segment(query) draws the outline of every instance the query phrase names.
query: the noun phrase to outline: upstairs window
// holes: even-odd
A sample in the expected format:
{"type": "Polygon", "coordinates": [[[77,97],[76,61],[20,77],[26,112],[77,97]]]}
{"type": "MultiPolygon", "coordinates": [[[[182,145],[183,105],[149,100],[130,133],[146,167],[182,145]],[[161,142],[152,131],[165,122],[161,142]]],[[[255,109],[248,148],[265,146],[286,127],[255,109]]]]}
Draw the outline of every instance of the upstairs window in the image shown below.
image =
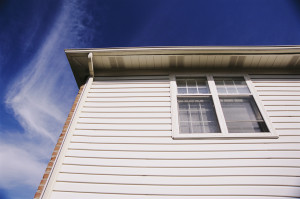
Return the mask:
{"type": "Polygon", "coordinates": [[[219,133],[221,132],[215,110],[213,101],[206,78],[202,77],[203,78],[177,78],[177,89],[178,95],[177,95],[179,118],[179,125],[180,133],[184,134],[189,133],[219,133]]]}
{"type": "Polygon", "coordinates": [[[173,118],[174,125],[173,126],[173,138],[187,138],[216,137],[251,137],[255,136],[262,137],[277,137],[274,132],[271,131],[267,124],[266,120],[256,102],[253,92],[249,87],[250,82],[243,76],[234,77],[216,76],[206,75],[208,76],[173,77],[172,91],[177,94],[172,93],[173,99],[175,95],[177,99],[172,101],[173,118]]]}

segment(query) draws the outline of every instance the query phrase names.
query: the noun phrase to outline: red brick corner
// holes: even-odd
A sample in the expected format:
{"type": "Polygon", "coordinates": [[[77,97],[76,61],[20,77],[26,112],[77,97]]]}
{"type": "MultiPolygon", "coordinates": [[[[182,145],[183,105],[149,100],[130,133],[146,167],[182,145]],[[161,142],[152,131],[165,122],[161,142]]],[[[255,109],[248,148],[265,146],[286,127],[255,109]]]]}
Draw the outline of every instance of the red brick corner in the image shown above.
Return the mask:
{"type": "Polygon", "coordinates": [[[42,192],[48,179],[54,163],[58,156],[58,152],[59,150],[62,146],[62,142],[64,139],[66,135],[67,130],[69,126],[75,110],[84,87],[84,85],[82,85],[79,90],[72,107],[67,118],[62,131],[61,135],[60,135],[56,145],[53,152],[50,160],[47,166],[44,174],[42,179],[34,196],[34,199],[40,199],[41,195],[42,192]]]}

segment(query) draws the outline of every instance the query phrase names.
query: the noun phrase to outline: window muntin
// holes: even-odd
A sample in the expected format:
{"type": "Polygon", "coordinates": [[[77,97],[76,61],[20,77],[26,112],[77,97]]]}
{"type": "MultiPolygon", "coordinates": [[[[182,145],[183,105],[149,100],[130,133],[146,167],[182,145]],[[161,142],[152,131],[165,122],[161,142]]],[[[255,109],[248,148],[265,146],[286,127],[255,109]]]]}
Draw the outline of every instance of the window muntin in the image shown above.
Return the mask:
{"type": "Polygon", "coordinates": [[[206,94],[210,93],[207,82],[206,78],[202,77],[198,77],[200,78],[177,78],[177,90],[178,94],[206,94]]]}
{"type": "Polygon", "coordinates": [[[180,133],[221,133],[220,129],[215,111],[212,99],[211,97],[202,97],[198,98],[179,98],[178,101],[179,123],[180,133]]]}
{"type": "Polygon", "coordinates": [[[191,77],[188,78],[177,78],[177,90],[178,96],[177,96],[179,119],[179,125],[180,133],[184,134],[193,133],[221,133],[217,118],[213,102],[207,81],[206,77],[197,77],[195,78],[191,77]]]}
{"type": "Polygon", "coordinates": [[[240,77],[214,77],[214,81],[216,85],[218,93],[221,94],[249,94],[250,92],[246,83],[244,79],[240,77]]]}
{"type": "Polygon", "coordinates": [[[174,79],[177,85],[177,101],[178,113],[183,114],[184,110],[186,117],[180,116],[177,118],[179,127],[177,135],[178,137],[182,137],[186,136],[191,137],[201,137],[217,135],[230,137],[231,136],[237,137],[252,136],[256,135],[261,136],[267,136],[274,135],[274,133],[270,134],[270,131],[257,105],[249,87],[249,83],[246,82],[243,76],[224,77],[220,76],[214,77],[210,75],[204,77],[178,77],[174,79]],[[199,120],[197,121],[189,115],[191,110],[186,111],[188,104],[195,103],[200,107],[201,105],[210,102],[209,111],[205,112],[199,110],[199,120]],[[212,118],[209,120],[204,120],[204,118],[212,118]],[[183,107],[182,103],[185,103],[185,109],[183,107]]]}

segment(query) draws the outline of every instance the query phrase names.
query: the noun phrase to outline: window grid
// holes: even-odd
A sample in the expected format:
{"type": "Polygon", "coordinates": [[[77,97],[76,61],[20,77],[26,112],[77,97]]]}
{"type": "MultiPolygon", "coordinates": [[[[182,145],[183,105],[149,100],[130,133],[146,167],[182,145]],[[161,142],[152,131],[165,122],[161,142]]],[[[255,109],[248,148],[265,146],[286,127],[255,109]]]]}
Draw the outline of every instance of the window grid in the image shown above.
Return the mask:
{"type": "MultiPolygon", "coordinates": [[[[173,129],[178,129],[176,136],[184,138],[185,136],[190,137],[196,137],[194,138],[201,137],[250,137],[273,138],[278,138],[278,135],[269,128],[270,123],[266,124],[266,117],[265,113],[260,115],[262,117],[255,120],[245,120],[245,122],[249,122],[262,123],[267,127],[268,131],[262,131],[259,133],[254,134],[254,132],[244,133],[228,133],[228,129],[226,123],[236,122],[234,121],[228,121],[226,122],[219,98],[226,97],[253,97],[253,101],[256,106],[258,112],[261,113],[257,104],[256,100],[253,95],[253,88],[250,88],[249,83],[250,85],[248,76],[238,75],[240,76],[227,76],[224,78],[231,78],[237,80],[237,84],[234,80],[231,85],[235,88],[235,93],[230,93],[224,79],[221,83],[224,85],[226,93],[219,93],[217,90],[216,80],[215,81],[212,75],[206,75],[204,78],[207,80],[205,84],[208,91],[205,95],[199,92],[199,85],[197,80],[195,84],[198,94],[188,94],[188,82],[185,83],[185,87],[187,92],[185,94],[177,93],[176,78],[174,74],[173,78],[174,84],[172,84],[174,89],[176,98],[175,99],[183,98],[197,97],[201,98],[211,96],[212,103],[215,108],[217,119],[216,123],[218,124],[221,133],[217,134],[206,133],[206,136],[199,135],[202,133],[195,133],[198,135],[193,135],[185,134],[181,136],[179,134],[179,129],[175,128],[173,129]]],[[[205,122],[209,123],[209,121],[203,121],[204,115],[203,117],[204,112],[200,111],[201,117],[201,127],[203,131],[205,127],[205,122]]],[[[192,78],[188,77],[185,79],[194,79],[199,77],[193,75],[192,78]]],[[[214,76],[217,79],[225,76],[214,76]]],[[[177,121],[177,126],[179,127],[179,120],[174,120],[177,121]]],[[[177,78],[183,80],[184,76],[177,78]]],[[[171,103],[173,104],[176,102],[177,105],[177,100],[171,103]]],[[[203,76],[200,76],[201,80],[203,80],[203,76]]],[[[172,114],[172,119],[175,114],[172,114]]],[[[189,111],[191,108],[189,104],[189,111]]],[[[202,110],[202,106],[201,108],[199,104],[200,109],[202,110]]],[[[242,121],[236,121],[241,123],[242,121]]],[[[194,128],[192,131],[194,132],[194,128]]],[[[178,112],[177,115],[178,118],[178,112]]]]}
{"type": "Polygon", "coordinates": [[[250,91],[244,79],[242,78],[233,78],[216,77],[214,80],[217,87],[218,94],[229,95],[227,94],[235,95],[250,94],[250,91]],[[240,85],[235,84],[240,81],[240,85]],[[230,92],[230,89],[234,91],[235,92],[230,92]],[[226,90],[224,91],[226,92],[222,92],[222,89],[226,90]],[[223,78],[223,80],[221,79],[223,78]],[[221,85],[220,83],[221,81],[221,85]],[[231,83],[228,83],[229,82],[231,83]]]}
{"type": "Polygon", "coordinates": [[[210,93],[205,77],[204,79],[203,77],[198,79],[194,78],[185,78],[187,79],[179,78],[178,77],[177,82],[180,82],[180,85],[176,87],[180,88],[179,89],[178,94],[182,95],[187,94],[191,95],[208,94],[210,93]],[[201,84],[199,86],[199,83],[203,83],[201,84]],[[195,92],[192,91],[194,90],[195,92]],[[185,84],[182,84],[183,83],[185,84]]]}
{"type": "MultiPolygon", "coordinates": [[[[196,129],[197,129],[194,125],[200,124],[201,131],[199,132],[205,132],[205,127],[208,125],[206,124],[212,123],[212,124],[216,123],[216,121],[210,120],[209,121],[208,116],[206,120],[203,114],[205,112],[205,105],[200,104],[202,103],[197,103],[193,102],[195,107],[191,107],[191,102],[188,102],[187,105],[188,109],[186,110],[179,110],[180,123],[187,123],[192,132],[189,133],[197,133],[196,129]],[[188,112],[188,115],[187,120],[183,120],[182,117],[182,112],[184,115],[184,112],[188,112]],[[191,114],[195,114],[194,116],[191,114]],[[200,117],[199,118],[199,119],[196,118],[200,117]]],[[[182,103],[181,101],[178,103],[182,103]]],[[[212,117],[214,117],[213,115],[212,117]]]]}
{"type": "Polygon", "coordinates": [[[182,114],[182,111],[187,111],[189,115],[188,121],[184,121],[180,116],[179,119],[179,128],[182,133],[219,133],[221,132],[216,114],[215,112],[214,105],[207,79],[207,77],[189,77],[185,78],[177,78],[176,81],[179,85],[177,89],[178,93],[177,95],[178,103],[186,103],[187,109],[189,110],[185,110],[181,107],[179,107],[179,114],[182,114]],[[184,128],[186,131],[186,126],[190,127],[188,132],[183,131],[184,128]],[[205,119],[204,113],[209,114],[205,119]],[[192,116],[197,117],[196,121],[192,116]],[[190,103],[194,103],[192,108],[190,103]],[[196,92],[194,91],[192,89],[196,89],[196,92]],[[182,101],[183,98],[186,101],[182,101]],[[217,132],[212,132],[214,130],[217,132]]]}
{"type": "MultiPolygon", "coordinates": [[[[180,124],[186,124],[184,125],[180,125],[182,131],[182,126],[186,126],[188,124],[189,128],[191,129],[189,133],[197,133],[196,129],[201,128],[200,132],[205,132],[205,128],[212,129],[218,129],[218,126],[216,126],[217,120],[217,118],[213,111],[213,104],[211,98],[206,97],[204,98],[199,98],[192,99],[186,100],[178,100],[179,106],[179,114],[180,124]],[[207,115],[207,117],[204,117],[205,112],[207,115]],[[214,126],[207,126],[209,127],[206,126],[210,124],[214,126]],[[185,105],[187,109],[184,109],[185,105]]],[[[219,130],[218,133],[220,132],[219,130]]]]}

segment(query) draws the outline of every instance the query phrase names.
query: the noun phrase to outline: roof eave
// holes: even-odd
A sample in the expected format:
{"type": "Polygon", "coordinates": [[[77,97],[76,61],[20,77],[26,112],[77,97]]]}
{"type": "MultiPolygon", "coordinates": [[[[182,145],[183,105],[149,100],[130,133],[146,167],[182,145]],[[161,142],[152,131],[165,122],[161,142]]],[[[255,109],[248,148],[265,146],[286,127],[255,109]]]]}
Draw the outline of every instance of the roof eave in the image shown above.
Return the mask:
{"type": "MultiPolygon", "coordinates": [[[[157,66],[152,68],[159,68],[155,59],[164,56],[164,58],[170,59],[167,67],[171,67],[173,63],[171,59],[175,58],[188,58],[188,56],[209,56],[233,57],[246,59],[250,57],[265,57],[263,58],[273,57],[275,63],[276,57],[288,56],[292,60],[282,63],[279,67],[283,68],[286,67],[298,67],[300,60],[300,46],[183,46],[179,47],[173,46],[175,47],[130,47],[122,48],[76,49],[66,49],[65,52],[70,64],[78,86],[82,85],[85,81],[87,77],[93,74],[97,75],[100,71],[107,70],[114,70],[118,71],[134,69],[135,67],[131,59],[138,57],[138,60],[142,62],[147,60],[147,66],[144,64],[140,64],[138,68],[139,70],[148,69],[152,64],[157,66]],[[91,71],[88,56],[89,54],[93,56],[94,61],[93,66],[93,71],[91,71]],[[148,63],[152,61],[154,63],[148,63]]],[[[209,64],[205,67],[211,67],[209,64]]],[[[189,68],[189,66],[184,66],[185,68],[189,68]]],[[[270,67],[267,63],[266,67],[270,67]]],[[[227,63],[229,68],[230,63],[227,63]]],[[[219,67],[217,65],[213,67],[219,67]]],[[[263,68],[263,65],[259,66],[263,68]]]]}

